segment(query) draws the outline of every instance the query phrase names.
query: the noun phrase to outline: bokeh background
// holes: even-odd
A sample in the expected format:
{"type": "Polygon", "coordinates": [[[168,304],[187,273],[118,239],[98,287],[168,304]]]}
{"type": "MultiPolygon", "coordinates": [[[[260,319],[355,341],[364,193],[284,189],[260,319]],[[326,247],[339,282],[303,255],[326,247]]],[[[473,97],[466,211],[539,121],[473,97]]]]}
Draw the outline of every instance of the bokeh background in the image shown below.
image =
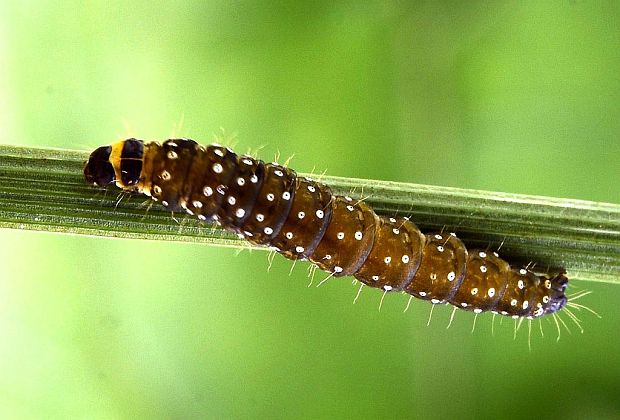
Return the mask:
{"type": "MultiPolygon", "coordinates": [[[[326,170],[330,174],[615,202],[620,203],[620,3],[612,1],[433,2],[415,1],[169,1],[8,1],[0,2],[0,124],[4,143],[88,150],[129,135],[153,140],[184,135],[208,143],[218,135],[241,152],[253,151],[265,159],[294,157],[290,166],[305,172],[326,170]]],[[[267,273],[267,254],[195,245],[68,236],[0,230],[0,417],[5,418],[411,418],[620,418],[620,341],[617,306],[619,286],[582,282],[572,288],[595,291],[581,301],[601,313],[603,320],[582,312],[585,334],[565,332],[557,343],[555,326],[545,321],[543,339],[534,325],[531,352],[527,349],[527,324],[512,339],[513,322],[497,323],[492,337],[490,316],[480,316],[472,334],[472,315],[459,312],[449,330],[445,329],[451,309],[436,307],[430,326],[426,326],[430,305],[418,301],[404,314],[405,296],[389,295],[378,312],[380,293],[366,289],[353,306],[357,288],[348,279],[332,280],[320,288],[307,288],[306,266],[278,258],[267,273]]]]}

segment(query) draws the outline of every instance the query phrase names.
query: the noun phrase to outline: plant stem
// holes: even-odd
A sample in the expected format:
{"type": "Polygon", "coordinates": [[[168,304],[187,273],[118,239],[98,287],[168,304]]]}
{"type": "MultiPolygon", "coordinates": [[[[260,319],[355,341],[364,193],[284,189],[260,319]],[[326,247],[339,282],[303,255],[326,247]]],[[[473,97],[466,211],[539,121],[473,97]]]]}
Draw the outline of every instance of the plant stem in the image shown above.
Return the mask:
{"type": "MultiPolygon", "coordinates": [[[[512,263],[536,263],[537,271],[545,272],[565,268],[571,279],[620,283],[620,205],[574,200],[359,179],[324,176],[321,181],[331,186],[334,193],[364,198],[381,215],[407,215],[424,231],[456,231],[468,246],[491,250],[501,249],[501,256],[512,263]]],[[[172,215],[143,196],[136,196],[95,188],[85,183],[82,174],[83,165],[88,156],[85,152],[0,145],[0,228],[8,228],[123,238],[207,243],[222,246],[247,247],[248,243],[216,226],[200,222],[183,214],[172,215]]]]}

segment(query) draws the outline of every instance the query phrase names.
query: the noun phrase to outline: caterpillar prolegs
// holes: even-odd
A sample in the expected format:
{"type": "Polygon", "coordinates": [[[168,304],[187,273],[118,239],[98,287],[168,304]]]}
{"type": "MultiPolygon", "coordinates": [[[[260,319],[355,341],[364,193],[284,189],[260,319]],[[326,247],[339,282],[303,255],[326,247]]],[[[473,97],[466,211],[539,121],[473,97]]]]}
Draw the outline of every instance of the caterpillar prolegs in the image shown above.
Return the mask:
{"type": "Polygon", "coordinates": [[[424,234],[408,218],[379,216],[363,201],[333,194],[328,186],[305,177],[298,176],[294,170],[274,163],[266,163],[218,145],[203,146],[190,139],[169,139],[162,144],[155,142],[146,143],[132,138],[96,149],[90,156],[84,170],[86,181],[101,186],[113,184],[124,190],[146,194],[171,211],[184,211],[203,221],[215,221],[228,230],[236,232],[254,244],[268,246],[290,259],[308,260],[333,276],[353,276],[366,285],[388,292],[401,291],[434,304],[449,303],[459,308],[477,313],[488,311],[515,318],[536,318],[559,311],[568,303],[565,291],[568,281],[564,271],[550,277],[537,275],[525,268],[513,268],[495,253],[468,249],[455,235],[438,233],[424,234]]]}

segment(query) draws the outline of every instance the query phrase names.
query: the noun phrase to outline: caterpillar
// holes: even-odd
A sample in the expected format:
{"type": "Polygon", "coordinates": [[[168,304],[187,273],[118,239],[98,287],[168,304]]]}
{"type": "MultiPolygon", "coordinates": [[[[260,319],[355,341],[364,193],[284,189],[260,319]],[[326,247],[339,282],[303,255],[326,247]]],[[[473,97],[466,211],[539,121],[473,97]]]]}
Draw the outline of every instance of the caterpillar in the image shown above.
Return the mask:
{"type": "Polygon", "coordinates": [[[115,185],[125,191],[145,194],[172,211],[184,211],[202,221],[215,221],[225,228],[238,234],[254,244],[270,247],[288,259],[308,261],[336,277],[353,276],[363,284],[389,292],[403,291],[412,296],[436,304],[445,303],[477,314],[488,311],[516,319],[523,318],[533,319],[560,311],[567,303],[566,291],[568,280],[563,270],[552,276],[538,275],[526,268],[514,268],[495,253],[481,250],[469,250],[454,234],[432,233],[423,234],[407,217],[387,217],[378,215],[363,201],[333,194],[328,186],[306,177],[298,176],[294,170],[276,163],[266,163],[246,155],[238,155],[228,148],[215,144],[204,146],[190,139],[168,139],[163,144],[130,138],[110,145],[100,147],[91,153],[84,169],[86,182],[98,186],[115,185]]]}

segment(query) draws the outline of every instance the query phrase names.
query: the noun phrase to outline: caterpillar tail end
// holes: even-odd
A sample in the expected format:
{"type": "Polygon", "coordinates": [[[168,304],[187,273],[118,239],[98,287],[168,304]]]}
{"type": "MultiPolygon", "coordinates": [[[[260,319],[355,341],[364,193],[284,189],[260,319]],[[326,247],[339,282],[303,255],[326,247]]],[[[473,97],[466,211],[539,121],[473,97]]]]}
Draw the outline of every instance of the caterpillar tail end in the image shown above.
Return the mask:
{"type": "Polygon", "coordinates": [[[545,313],[550,314],[554,313],[562,309],[566,305],[568,300],[565,294],[566,289],[568,285],[568,279],[566,276],[564,271],[563,271],[550,278],[551,285],[549,289],[549,295],[550,301],[546,308],[545,313]]]}

